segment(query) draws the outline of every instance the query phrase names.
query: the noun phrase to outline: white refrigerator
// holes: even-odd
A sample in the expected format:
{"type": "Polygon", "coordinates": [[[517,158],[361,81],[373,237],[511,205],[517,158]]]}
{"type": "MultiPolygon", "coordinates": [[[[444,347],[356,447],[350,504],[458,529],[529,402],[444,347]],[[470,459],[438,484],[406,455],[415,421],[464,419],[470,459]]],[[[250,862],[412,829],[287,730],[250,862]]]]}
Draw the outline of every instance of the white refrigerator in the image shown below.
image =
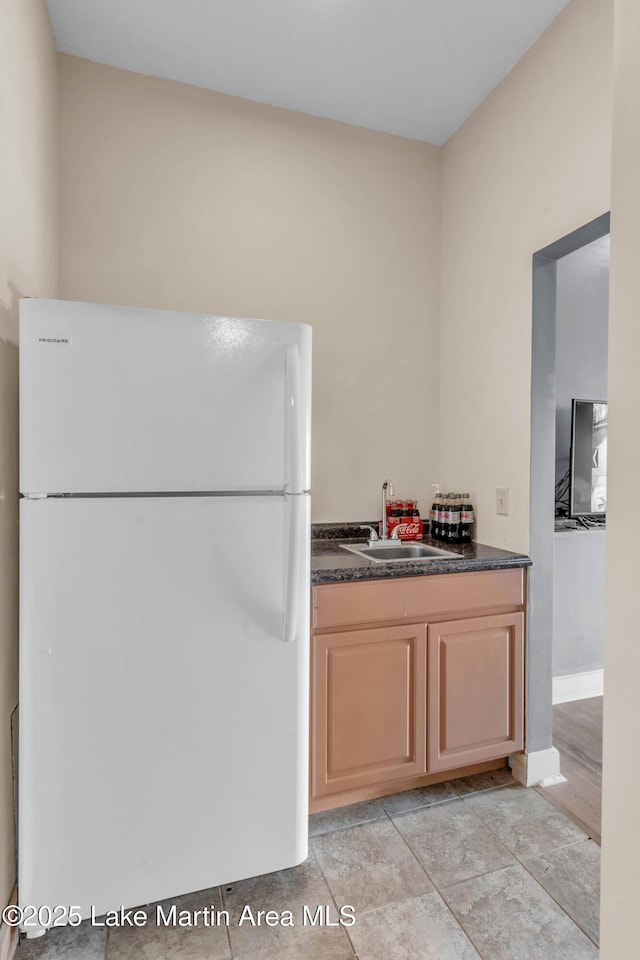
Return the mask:
{"type": "MultiPolygon", "coordinates": [[[[83,917],[163,899],[295,865],[307,857],[309,539],[311,331],[307,325],[35,299],[20,302],[20,622],[19,905],[75,906],[83,917]]],[[[28,933],[38,935],[47,925],[45,912],[28,933]]]]}

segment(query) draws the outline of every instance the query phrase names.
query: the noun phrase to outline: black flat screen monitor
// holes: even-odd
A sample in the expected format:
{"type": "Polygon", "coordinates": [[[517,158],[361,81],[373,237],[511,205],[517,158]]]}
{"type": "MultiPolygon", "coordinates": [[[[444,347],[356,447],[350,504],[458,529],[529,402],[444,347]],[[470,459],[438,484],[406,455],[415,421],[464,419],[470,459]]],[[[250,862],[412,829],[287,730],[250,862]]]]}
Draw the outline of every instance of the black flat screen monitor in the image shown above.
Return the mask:
{"type": "Polygon", "coordinates": [[[573,399],[572,404],[571,448],[570,465],[570,499],[569,512],[571,517],[604,516],[606,512],[607,430],[607,402],[573,399]]]}

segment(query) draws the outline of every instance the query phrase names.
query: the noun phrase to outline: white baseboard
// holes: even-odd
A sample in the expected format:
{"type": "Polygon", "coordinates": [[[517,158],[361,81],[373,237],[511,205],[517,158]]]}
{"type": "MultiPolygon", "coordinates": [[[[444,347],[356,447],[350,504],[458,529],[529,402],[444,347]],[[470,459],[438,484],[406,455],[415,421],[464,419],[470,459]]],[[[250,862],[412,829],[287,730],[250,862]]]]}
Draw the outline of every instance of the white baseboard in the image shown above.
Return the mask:
{"type": "MultiPolygon", "coordinates": [[[[18,927],[10,927],[3,923],[0,927],[0,960],[12,960],[18,944],[18,927]]],[[[15,888],[8,905],[17,904],[17,892],[15,888]]]]}
{"type": "Polygon", "coordinates": [[[514,777],[525,786],[529,787],[534,785],[549,786],[567,781],[560,773],[560,757],[557,749],[552,747],[545,750],[522,754],[516,754],[510,757],[509,761],[514,777]]]}
{"type": "Polygon", "coordinates": [[[564,676],[554,677],[552,681],[552,701],[554,705],[603,695],[604,670],[599,670],[564,676]]]}

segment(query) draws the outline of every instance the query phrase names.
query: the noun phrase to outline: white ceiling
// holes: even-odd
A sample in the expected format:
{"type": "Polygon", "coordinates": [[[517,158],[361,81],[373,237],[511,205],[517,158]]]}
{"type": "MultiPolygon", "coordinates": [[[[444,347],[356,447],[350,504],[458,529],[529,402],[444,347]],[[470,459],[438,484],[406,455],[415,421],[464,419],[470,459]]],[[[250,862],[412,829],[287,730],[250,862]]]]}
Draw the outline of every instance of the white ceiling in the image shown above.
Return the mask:
{"type": "Polygon", "coordinates": [[[345,122],[437,144],[443,144],[483,100],[564,7],[569,0],[47,0],[59,50],[91,60],[345,122]]]}

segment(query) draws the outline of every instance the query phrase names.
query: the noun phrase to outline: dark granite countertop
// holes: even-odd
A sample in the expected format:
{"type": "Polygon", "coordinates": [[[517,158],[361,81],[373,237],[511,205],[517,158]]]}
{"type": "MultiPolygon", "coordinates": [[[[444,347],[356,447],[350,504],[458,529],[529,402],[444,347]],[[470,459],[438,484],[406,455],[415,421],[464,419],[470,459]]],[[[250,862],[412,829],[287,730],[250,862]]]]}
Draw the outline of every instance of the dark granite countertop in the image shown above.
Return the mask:
{"type": "Polygon", "coordinates": [[[420,561],[380,563],[363,558],[342,548],[343,543],[366,545],[366,532],[357,524],[313,524],[312,529],[311,554],[311,585],[318,585],[331,583],[421,576],[523,567],[531,565],[531,559],[524,555],[478,543],[449,545],[425,536],[421,542],[455,552],[458,556],[420,561]]]}

